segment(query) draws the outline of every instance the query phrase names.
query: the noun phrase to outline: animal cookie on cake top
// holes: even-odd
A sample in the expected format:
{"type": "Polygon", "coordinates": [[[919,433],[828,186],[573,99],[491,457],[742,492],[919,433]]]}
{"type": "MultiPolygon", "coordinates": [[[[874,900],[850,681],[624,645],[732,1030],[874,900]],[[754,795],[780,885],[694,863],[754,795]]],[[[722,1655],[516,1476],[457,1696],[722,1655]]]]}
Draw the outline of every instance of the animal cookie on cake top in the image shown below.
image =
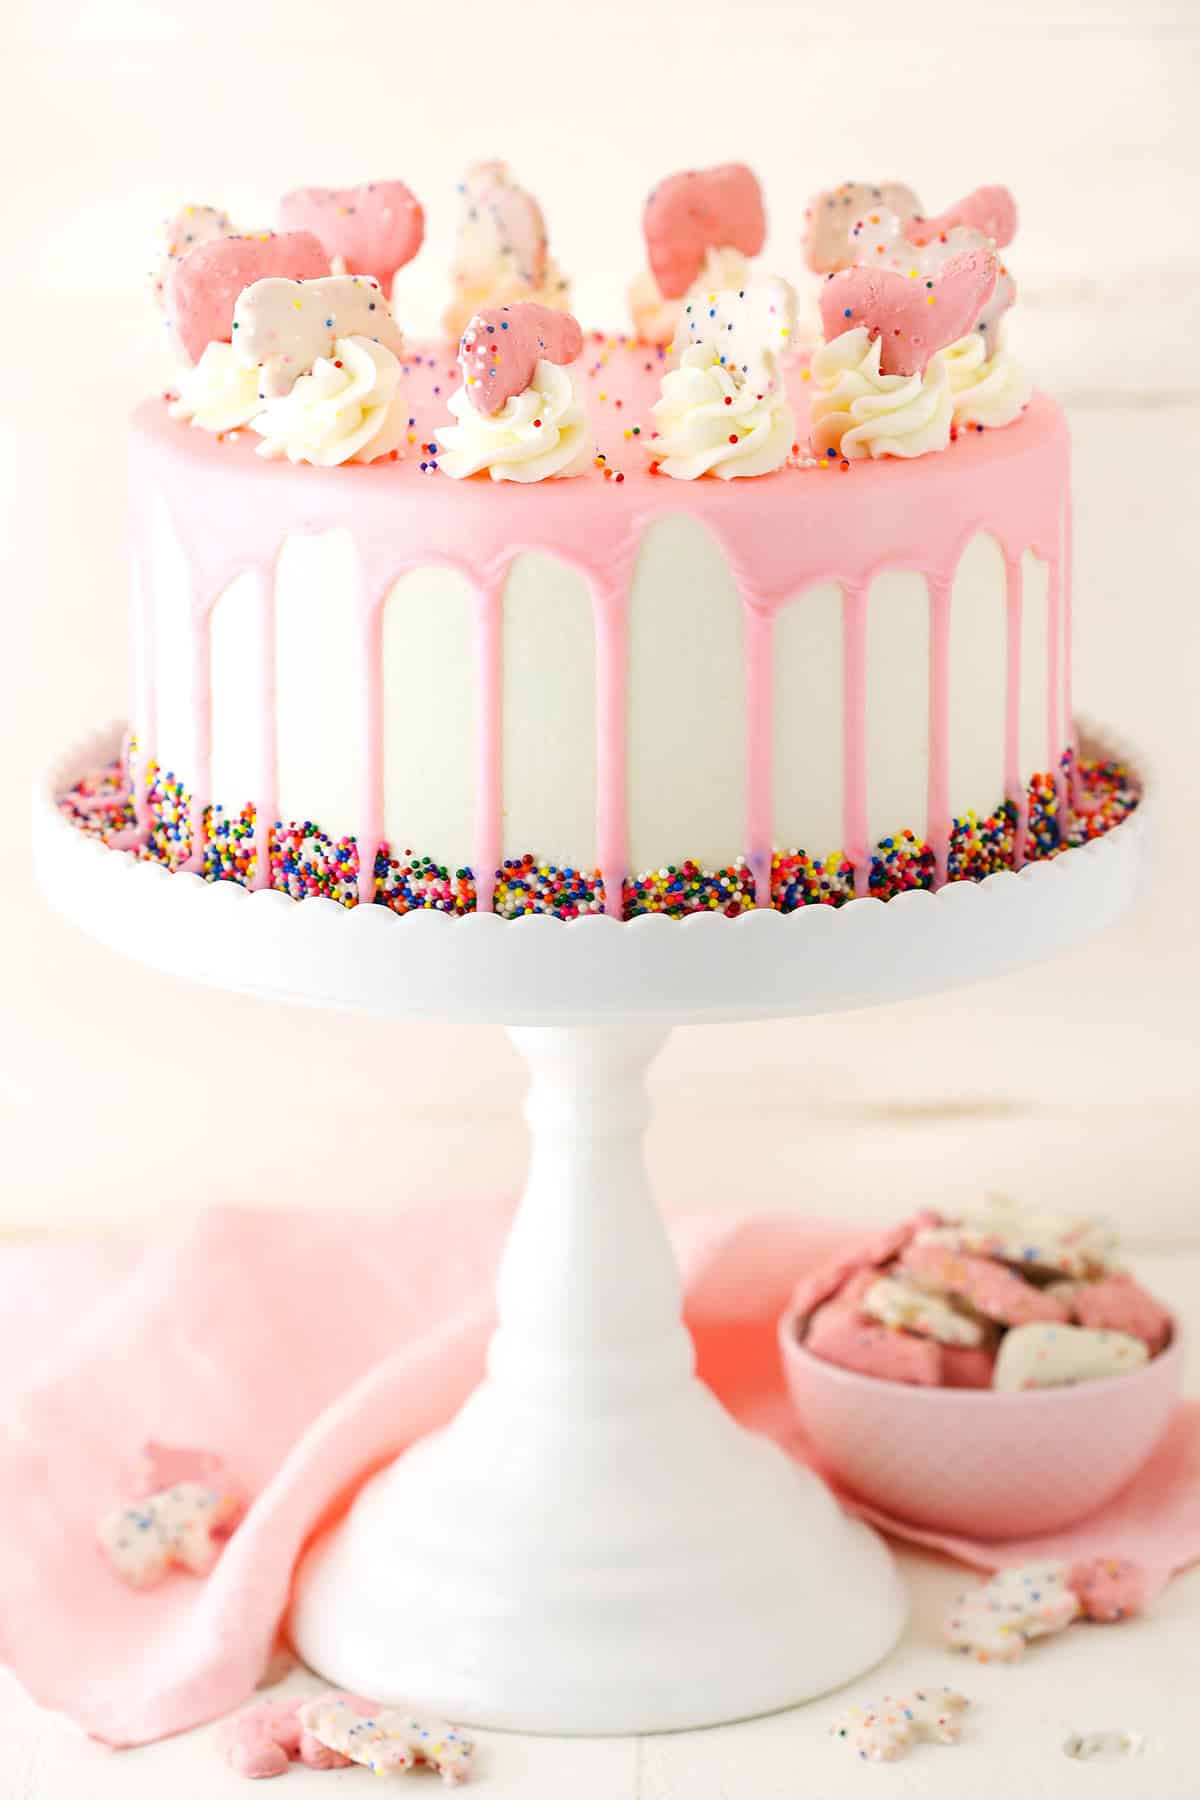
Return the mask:
{"type": "MultiPolygon", "coordinates": [[[[908,188],[848,186],[810,208],[809,257],[818,277],[823,340],[810,355],[796,326],[797,293],[762,260],[766,211],[755,174],[740,162],[669,177],[655,185],[643,217],[653,304],[670,308],[670,330],[608,335],[573,315],[534,196],[494,160],[463,178],[446,338],[414,339],[390,283],[420,245],[425,213],[408,179],[290,190],[270,230],[239,236],[219,208],[182,208],[157,245],[157,277],[181,367],[170,396],[147,399],[131,423],[133,696],[122,756],[60,796],[67,819],[125,853],[213,881],[393,910],[621,919],[842,905],[1021,869],[1116,828],[1139,802],[1128,772],[1080,744],[1074,721],[1068,428],[1004,341],[1015,292],[1004,264],[1017,213],[1008,191],[990,187],[929,218],[908,188]]],[[[959,1366],[972,1381],[993,1351],[990,1328],[979,1343],[930,1341],[905,1367],[959,1366]]],[[[894,1326],[839,1314],[828,1334],[879,1357],[894,1326]]],[[[771,205],[783,237],[799,232],[804,196],[782,188],[771,205]]],[[[1090,1302],[1111,1330],[1130,1304],[1116,1293],[1090,1302]]],[[[984,1257],[968,1222],[947,1250],[984,1257]]],[[[1049,1273],[1074,1280],[1080,1263],[1063,1246],[1049,1273]]],[[[1160,1329],[1143,1311],[1135,1337],[1160,1329]]]]}

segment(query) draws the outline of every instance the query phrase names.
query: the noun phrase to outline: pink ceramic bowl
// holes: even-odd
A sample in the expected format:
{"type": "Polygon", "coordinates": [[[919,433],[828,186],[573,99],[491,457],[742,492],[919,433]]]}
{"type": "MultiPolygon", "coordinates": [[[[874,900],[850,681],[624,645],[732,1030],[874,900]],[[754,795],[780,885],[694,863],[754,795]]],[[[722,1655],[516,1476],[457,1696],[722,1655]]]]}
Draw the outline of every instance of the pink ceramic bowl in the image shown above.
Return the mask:
{"type": "Polygon", "coordinates": [[[920,1526],[997,1540],[1064,1528],[1100,1508],[1138,1471],[1155,1447],[1176,1405],[1183,1366],[1179,1329],[1165,1351],[1132,1373],[1071,1386],[1013,1393],[924,1387],[885,1381],[840,1368],[811,1354],[799,1338],[800,1317],[791,1309],[780,1322],[779,1334],[786,1380],[801,1423],[821,1461],[844,1489],[888,1514],[920,1526]]]}

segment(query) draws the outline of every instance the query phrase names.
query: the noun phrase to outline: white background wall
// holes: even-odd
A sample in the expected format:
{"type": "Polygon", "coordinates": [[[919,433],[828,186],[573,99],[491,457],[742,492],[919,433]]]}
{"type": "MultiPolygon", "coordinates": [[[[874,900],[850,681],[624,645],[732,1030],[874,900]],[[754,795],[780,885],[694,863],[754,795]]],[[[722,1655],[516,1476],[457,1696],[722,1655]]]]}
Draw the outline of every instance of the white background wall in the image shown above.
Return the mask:
{"type": "Polygon", "coordinates": [[[1068,400],[1077,443],[1079,703],[1141,744],[1159,770],[1159,861],[1155,894],[1124,928],[1047,970],[876,1015],[679,1032],[659,1067],[652,1160],[671,1205],[768,1204],[887,1213],[917,1194],[993,1186],[1096,1200],[1158,1238],[1200,1233],[1194,1122],[1200,1087],[1200,963],[1194,787],[1200,658],[1197,445],[1200,429],[1197,65],[1200,8],[1183,0],[1016,0],[1004,8],[896,7],[863,0],[850,12],[763,0],[433,6],[218,0],[199,13],[162,3],[10,0],[0,99],[4,200],[4,654],[0,659],[0,988],[5,1006],[0,1225],[54,1227],[226,1198],[389,1201],[412,1188],[514,1183],[520,1171],[519,1066],[500,1033],[307,1014],[184,987],[113,959],[52,920],[27,883],[26,789],[42,760],[125,705],[123,416],[166,372],[141,283],[153,224],[183,200],[221,203],[245,226],[268,222],[285,187],[402,175],[427,204],[428,244],[397,290],[402,324],[418,332],[442,305],[457,173],[472,158],[502,153],[542,199],[585,321],[620,323],[622,289],[640,259],[639,204],[654,177],[686,164],[744,157],[764,178],[776,266],[795,273],[803,205],[811,190],[850,176],[901,175],[935,208],[982,180],[1007,180],[1021,202],[1019,340],[1039,380],[1068,400]]]}

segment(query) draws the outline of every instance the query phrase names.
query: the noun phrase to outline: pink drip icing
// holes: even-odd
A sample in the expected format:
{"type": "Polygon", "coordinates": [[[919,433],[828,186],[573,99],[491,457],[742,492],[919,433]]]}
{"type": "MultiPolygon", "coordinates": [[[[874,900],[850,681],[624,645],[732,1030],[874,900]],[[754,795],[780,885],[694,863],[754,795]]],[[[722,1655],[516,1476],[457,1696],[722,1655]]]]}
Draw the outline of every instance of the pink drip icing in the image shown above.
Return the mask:
{"type": "MultiPolygon", "coordinates": [[[[216,600],[238,573],[254,569],[264,584],[263,769],[256,823],[257,887],[269,882],[268,834],[278,806],[272,563],[287,537],[348,526],[364,567],[363,801],[360,895],[374,894],[374,848],[384,838],[382,606],[392,583],[413,569],[440,564],[458,569],[476,589],[475,880],[478,907],[490,911],[503,838],[503,586],[512,558],[530,548],[558,558],[590,581],[595,609],[597,704],[596,845],[608,912],[620,916],[627,865],[627,626],[630,580],[643,535],[657,517],[684,511],[706,527],[734,575],[746,609],[746,843],[758,904],[768,904],[772,842],[771,750],[772,622],[775,611],[808,588],[836,580],[843,591],[844,699],[844,851],[854,864],[856,894],[869,892],[866,607],[870,580],[889,568],[914,568],[926,575],[933,608],[928,832],[942,873],[948,845],[948,597],[959,556],[977,532],[991,533],[1002,546],[1008,574],[1005,790],[1018,807],[1017,862],[1022,858],[1027,809],[1019,759],[1021,554],[1030,548],[1057,568],[1067,476],[1066,429],[1055,407],[1038,395],[1017,426],[967,437],[941,456],[856,467],[849,478],[791,469],[752,481],[681,483],[650,474],[619,428],[646,415],[659,386],[657,364],[644,374],[641,350],[610,358],[599,379],[609,398],[594,416],[609,471],[623,469],[623,487],[594,474],[514,492],[508,484],[425,479],[414,460],[329,470],[264,463],[245,434],[222,442],[170,420],[159,402],[146,403],[133,422],[135,554],[147,558],[149,498],[161,491],[190,566],[197,603],[197,768],[190,773],[197,814],[209,800],[208,622],[216,600]]],[[[445,418],[445,398],[456,377],[443,350],[423,364],[415,346],[408,376],[415,437],[432,439],[445,418]]],[[[131,774],[140,833],[150,828],[144,772],[157,747],[152,599],[147,583],[141,626],[149,673],[137,728],[139,768],[131,774]]],[[[804,418],[805,394],[797,366],[790,384],[798,416],[804,418]]],[[[1053,722],[1056,729],[1060,671],[1056,645],[1053,722]]],[[[1069,573],[1064,631],[1069,646],[1069,573]]]]}
{"type": "Polygon", "coordinates": [[[383,607],[387,590],[371,596],[364,587],[364,613],[362,629],[362,673],[363,691],[361,718],[363,732],[361,825],[357,837],[357,896],[360,904],[373,903],[376,891],[376,857],[384,836],[383,672],[382,667],[383,607]]]}
{"type": "Polygon", "coordinates": [[[934,856],[936,882],[940,885],[946,877],[952,823],[949,798],[950,705],[950,640],[952,585],[944,580],[931,580],[929,584],[930,610],[930,649],[927,810],[926,837],[934,856]]]}
{"type": "Polygon", "coordinates": [[[773,615],[748,603],[744,605],[747,726],[746,823],[747,855],[755,886],[755,905],[761,907],[770,906],[773,841],[772,767],[773,713],[773,615]]]}
{"type": "Polygon", "coordinates": [[[596,764],[597,780],[596,850],[604,889],[604,910],[608,916],[620,918],[623,910],[623,889],[627,871],[628,835],[626,710],[627,706],[627,646],[628,580],[623,573],[614,581],[592,580],[596,632],[597,730],[596,764]]]}
{"type": "Polygon", "coordinates": [[[1057,553],[1050,564],[1047,612],[1047,743],[1048,769],[1052,771],[1059,819],[1065,829],[1067,803],[1066,782],[1061,763],[1064,740],[1060,722],[1061,702],[1061,562],[1057,553]]]}
{"type": "Polygon", "coordinates": [[[198,872],[203,869],[205,841],[205,815],[211,799],[212,725],[211,620],[215,597],[206,603],[194,604],[192,628],[194,699],[194,750],[195,760],[190,799],[191,845],[188,857],[180,864],[181,871],[198,872]]]}
{"type": "Polygon", "coordinates": [[[1013,860],[1014,870],[1023,867],[1028,820],[1028,799],[1020,763],[1020,728],[1022,661],[1023,571],[1020,554],[1007,553],[1005,559],[1006,581],[1006,692],[1005,715],[1005,796],[1016,808],[1013,860]]]}
{"type": "Polygon", "coordinates": [[[1063,648],[1064,733],[1067,746],[1072,750],[1069,806],[1072,813],[1081,810],[1083,793],[1079,767],[1079,750],[1076,732],[1073,699],[1073,521],[1069,502],[1063,510],[1061,541],[1063,610],[1063,648]]]}
{"type": "Polygon", "coordinates": [[[869,892],[870,866],[867,807],[867,630],[866,591],[862,588],[843,583],[843,662],[844,706],[843,710],[844,852],[853,863],[855,894],[861,898],[869,892]]]}
{"type": "Polygon", "coordinates": [[[270,837],[278,806],[278,752],[276,722],[276,612],[274,579],[259,573],[256,583],[261,631],[261,666],[263,681],[263,702],[261,714],[260,789],[255,805],[255,830],[254,835],[255,869],[250,885],[253,890],[267,889],[271,881],[270,858],[270,837]]]}
{"type": "Polygon", "coordinates": [[[477,910],[492,911],[496,870],[501,860],[503,801],[503,579],[477,590],[475,635],[477,696],[476,787],[476,811],[474,867],[477,910]]]}

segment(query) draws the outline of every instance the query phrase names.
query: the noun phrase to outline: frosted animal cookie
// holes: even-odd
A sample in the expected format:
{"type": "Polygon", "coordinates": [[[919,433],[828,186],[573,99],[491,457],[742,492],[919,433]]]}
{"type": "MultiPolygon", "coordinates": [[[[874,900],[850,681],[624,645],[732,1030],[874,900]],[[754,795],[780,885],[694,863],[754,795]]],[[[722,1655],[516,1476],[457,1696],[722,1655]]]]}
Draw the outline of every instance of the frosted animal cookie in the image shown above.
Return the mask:
{"type": "Polygon", "coordinates": [[[230,1484],[215,1486],[199,1481],[181,1481],[164,1492],[153,1494],[136,1503],[115,1508],[99,1522],[98,1539],[116,1573],[134,1588],[148,1588],[158,1583],[173,1565],[201,1577],[212,1571],[226,1539],[244,1510],[243,1496],[230,1484]]]}
{"type": "Polygon", "coordinates": [[[817,194],[806,209],[805,258],[813,273],[825,275],[835,272],[855,260],[851,245],[852,228],[866,214],[881,207],[903,219],[920,214],[920,202],[912,189],[899,182],[870,183],[846,182],[837,187],[817,194]]]}
{"type": "Polygon", "coordinates": [[[446,1723],[418,1719],[397,1707],[380,1707],[365,1713],[363,1703],[344,1696],[329,1696],[302,1705],[299,1716],[303,1728],[325,1746],[378,1774],[406,1772],[423,1762],[436,1769],[448,1785],[465,1781],[470,1775],[474,1744],[469,1735],[446,1723]]]}
{"type": "Polygon", "coordinates": [[[1141,1339],[1152,1355],[1161,1350],[1169,1339],[1171,1328],[1171,1315],[1127,1274],[1114,1274],[1099,1282],[1079,1285],[1073,1294],[1071,1304],[1075,1319],[1084,1327],[1118,1332],[1141,1339]]]}
{"type": "Polygon", "coordinates": [[[818,1265],[798,1281],[791,1295],[790,1309],[803,1318],[841,1289],[848,1278],[861,1269],[878,1268],[894,1260],[918,1233],[936,1227],[940,1222],[939,1214],[924,1210],[897,1225],[884,1228],[818,1265]]]}
{"type": "Polygon", "coordinates": [[[922,374],[936,352],[956,342],[973,329],[994,292],[999,275],[999,262],[992,248],[963,249],[919,281],[893,268],[854,265],[828,277],[820,295],[819,305],[827,345],[846,333],[865,328],[870,340],[879,342],[879,371],[886,376],[922,374]]]}
{"type": "Polygon", "coordinates": [[[280,201],[280,217],[285,230],[308,230],[318,238],[332,262],[339,264],[343,273],[364,274],[375,279],[385,294],[389,294],[396,272],[414,258],[423,243],[425,221],[422,206],[404,182],[389,179],[348,189],[305,188],[292,191],[280,201]]]}
{"type": "Polygon", "coordinates": [[[746,286],[752,278],[750,260],[761,252],[765,238],[766,222],[760,186],[752,171],[744,164],[728,164],[705,170],[686,171],[659,181],[646,200],[643,223],[649,267],[641,271],[628,289],[629,305],[639,337],[652,343],[669,344],[676,333],[682,297],[746,286]]]}
{"type": "Polygon", "coordinates": [[[203,205],[188,205],[182,207],[161,225],[156,237],[154,267],[151,274],[152,295],[161,311],[166,308],[166,284],[173,265],[199,244],[235,234],[235,229],[228,215],[220,209],[203,205]]]}
{"type": "Polygon", "coordinates": [[[983,1342],[984,1330],[980,1323],[957,1311],[941,1296],[906,1280],[885,1276],[874,1281],[862,1300],[862,1312],[885,1325],[913,1332],[946,1345],[977,1347],[983,1342]]]}
{"type": "Polygon", "coordinates": [[[1117,1246],[1117,1233],[1103,1220],[1095,1216],[1063,1214],[1026,1206],[1000,1196],[989,1196],[982,1207],[917,1236],[920,1243],[935,1242],[971,1254],[990,1256],[1040,1274],[1055,1274],[1072,1279],[1094,1279],[1114,1269],[1117,1246]]]}
{"type": "Polygon", "coordinates": [[[307,1703],[303,1698],[287,1701],[264,1701],[224,1721],[217,1728],[216,1739],[218,1751],[235,1772],[249,1779],[272,1778],[286,1773],[291,1763],[298,1760],[310,1769],[325,1770],[350,1766],[350,1759],[323,1744],[303,1727],[300,1717],[301,1710],[307,1703]]]}
{"type": "Polygon", "coordinates": [[[1004,1266],[981,1257],[959,1253],[940,1244],[917,1240],[906,1247],[900,1258],[900,1269],[912,1282],[934,1294],[952,1295],[985,1317],[1009,1326],[1041,1322],[1066,1323],[1070,1318],[1069,1309],[1060,1299],[1033,1286],[1004,1266]]]}
{"type": "Polygon", "coordinates": [[[804,1339],[805,1347],[815,1356],[849,1370],[881,1379],[935,1387],[942,1382],[942,1347],[935,1341],[898,1330],[862,1316],[862,1302],[877,1278],[872,1270],[859,1270],[833,1299],[811,1315],[804,1339]]]}
{"type": "Polygon", "coordinates": [[[1067,1566],[1063,1561],[1049,1560],[1001,1570],[985,1585],[963,1593],[952,1607],[946,1619],[945,1634],[948,1647],[974,1656],[979,1662],[1020,1660],[1029,1641],[1064,1630],[1080,1613],[1080,1601],[1067,1583],[1067,1566]]]}
{"type": "Polygon", "coordinates": [[[209,343],[231,341],[236,301],[245,288],[267,278],[285,278],[296,282],[330,275],[329,261],[317,238],[308,232],[266,233],[250,236],[219,237],[193,246],[188,253],[172,264],[165,287],[166,310],[177,348],[185,361],[196,365],[209,343]]]}
{"type": "Polygon", "coordinates": [[[570,287],[549,252],[545,220],[536,199],[513,180],[505,163],[493,160],[472,165],[460,185],[461,209],[452,268],[454,296],[442,322],[449,338],[459,338],[473,315],[485,307],[530,300],[565,310],[570,308],[570,287]]]}
{"type": "Polygon", "coordinates": [[[1089,1329],[1068,1324],[1028,1324],[1011,1329],[1001,1341],[993,1377],[994,1390],[1012,1392],[1033,1388],[1068,1385],[1127,1373],[1145,1364],[1149,1354],[1143,1341],[1125,1333],[1089,1329]]]}
{"type": "Polygon", "coordinates": [[[254,282],[238,294],[233,313],[233,347],[240,366],[259,369],[259,394],[265,401],[288,395],[297,379],[312,370],[319,359],[331,359],[339,339],[364,338],[399,357],[403,349],[403,338],[378,283],[369,276],[346,275],[299,281],[270,277],[254,282]]]}
{"type": "Polygon", "coordinates": [[[969,1704],[966,1697],[948,1688],[926,1688],[901,1696],[886,1696],[874,1706],[849,1708],[835,1719],[830,1734],[845,1739],[862,1759],[879,1762],[892,1762],[902,1757],[916,1740],[923,1739],[945,1744],[957,1743],[961,1736],[961,1715],[969,1704]]]}
{"type": "Polygon", "coordinates": [[[1066,1576],[1067,1584],[1079,1601],[1083,1618],[1102,1623],[1113,1623],[1140,1613],[1144,1609],[1146,1585],[1144,1571],[1139,1564],[1129,1559],[1099,1557],[1078,1562],[1070,1566],[1066,1576]]]}

